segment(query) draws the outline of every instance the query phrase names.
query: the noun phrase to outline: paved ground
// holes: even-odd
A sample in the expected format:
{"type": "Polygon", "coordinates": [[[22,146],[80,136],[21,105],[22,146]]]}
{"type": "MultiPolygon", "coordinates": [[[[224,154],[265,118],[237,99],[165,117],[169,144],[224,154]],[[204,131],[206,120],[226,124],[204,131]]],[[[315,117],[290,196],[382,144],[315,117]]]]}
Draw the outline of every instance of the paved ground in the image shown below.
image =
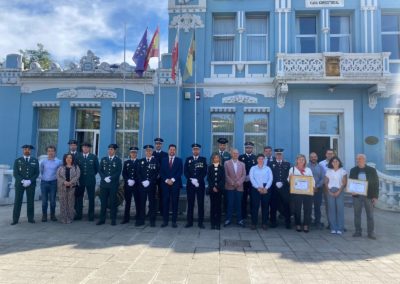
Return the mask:
{"type": "MultiPolygon", "coordinates": [[[[207,229],[201,230],[196,227],[189,229],[183,228],[184,220],[179,221],[179,229],[154,227],[147,227],[136,228],[131,224],[113,227],[109,225],[97,226],[86,221],[77,222],[67,225],[52,222],[29,224],[24,217],[17,226],[10,226],[12,206],[2,206],[0,210],[0,283],[194,283],[368,283],[400,283],[400,215],[395,213],[376,211],[376,228],[378,240],[374,241],[366,238],[352,238],[352,208],[346,208],[346,226],[349,231],[342,236],[332,235],[326,230],[315,230],[307,234],[281,228],[253,231],[236,227],[225,228],[220,231],[211,231],[207,223],[207,229]],[[225,240],[243,240],[243,243],[227,244],[225,240]]],[[[40,204],[36,202],[36,212],[39,212],[40,204]]],[[[35,219],[39,221],[39,214],[35,219]]],[[[23,215],[26,209],[24,204],[23,215]]]]}

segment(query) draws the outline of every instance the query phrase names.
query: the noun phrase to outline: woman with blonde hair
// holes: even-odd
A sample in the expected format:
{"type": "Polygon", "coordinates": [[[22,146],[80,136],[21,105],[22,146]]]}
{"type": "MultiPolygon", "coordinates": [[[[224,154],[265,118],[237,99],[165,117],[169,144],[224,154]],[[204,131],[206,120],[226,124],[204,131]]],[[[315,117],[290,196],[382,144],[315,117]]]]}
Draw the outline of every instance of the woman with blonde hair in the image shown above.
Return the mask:
{"type": "MultiPolygon", "coordinates": [[[[303,231],[308,234],[311,221],[311,216],[313,197],[312,195],[296,194],[291,194],[294,202],[294,211],[295,219],[296,231],[300,232],[303,231]],[[301,222],[301,214],[303,208],[303,225],[301,222]]],[[[289,170],[289,175],[288,180],[290,180],[291,176],[308,176],[312,177],[313,187],[315,189],[315,181],[311,169],[307,167],[307,161],[305,155],[301,154],[297,154],[295,165],[289,170]]]]}

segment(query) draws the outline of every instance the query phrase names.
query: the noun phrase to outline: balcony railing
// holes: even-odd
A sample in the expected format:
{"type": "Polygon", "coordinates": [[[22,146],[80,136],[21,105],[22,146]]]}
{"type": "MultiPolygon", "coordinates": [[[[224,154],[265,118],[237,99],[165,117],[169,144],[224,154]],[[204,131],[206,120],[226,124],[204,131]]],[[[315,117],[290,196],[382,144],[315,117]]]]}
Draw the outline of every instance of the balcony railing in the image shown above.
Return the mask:
{"type": "Polygon", "coordinates": [[[211,61],[211,78],[263,78],[270,77],[270,61],[211,61]]]}
{"type": "Polygon", "coordinates": [[[277,54],[277,79],[307,79],[346,78],[368,78],[372,77],[379,79],[384,77],[390,74],[389,67],[389,57],[390,53],[385,52],[383,53],[336,53],[288,54],[277,54]]]}

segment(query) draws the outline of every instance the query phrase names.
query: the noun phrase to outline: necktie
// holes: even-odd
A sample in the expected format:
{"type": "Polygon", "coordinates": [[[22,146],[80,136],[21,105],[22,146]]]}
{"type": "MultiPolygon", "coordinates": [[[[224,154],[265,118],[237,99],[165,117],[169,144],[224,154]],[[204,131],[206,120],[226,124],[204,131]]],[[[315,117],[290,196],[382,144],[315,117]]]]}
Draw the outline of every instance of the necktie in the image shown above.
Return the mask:
{"type": "Polygon", "coordinates": [[[112,161],[112,157],[110,157],[109,160],[112,161]]]}
{"type": "Polygon", "coordinates": [[[85,153],[84,158],[87,159],[87,155],[85,153]]]}
{"type": "Polygon", "coordinates": [[[151,162],[150,161],[150,159],[147,159],[147,163],[151,162]]]}
{"type": "Polygon", "coordinates": [[[25,157],[27,158],[25,158],[26,162],[29,162],[29,158],[25,157]]]}
{"type": "Polygon", "coordinates": [[[169,165],[170,170],[172,168],[173,158],[170,158],[169,165]]]}

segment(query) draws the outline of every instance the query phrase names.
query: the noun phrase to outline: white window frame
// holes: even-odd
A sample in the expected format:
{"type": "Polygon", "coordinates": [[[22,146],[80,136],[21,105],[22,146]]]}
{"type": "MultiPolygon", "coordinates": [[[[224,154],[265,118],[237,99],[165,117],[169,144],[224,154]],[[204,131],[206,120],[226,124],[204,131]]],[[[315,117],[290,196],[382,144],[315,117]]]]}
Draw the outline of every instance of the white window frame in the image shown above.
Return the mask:
{"type": "MultiPolygon", "coordinates": [[[[115,136],[115,141],[117,141],[117,134],[122,133],[120,134],[126,133],[124,134],[134,133],[132,134],[137,134],[137,138],[138,144],[139,144],[139,140],[140,120],[140,108],[135,106],[128,106],[130,107],[126,107],[125,109],[126,113],[128,110],[135,110],[135,108],[138,112],[138,129],[117,129],[115,126],[115,131],[114,138],[115,136]]],[[[124,149],[124,145],[123,144],[120,148],[120,153],[122,157],[126,157],[127,156],[129,152],[128,149],[124,149]]],[[[115,124],[117,121],[117,114],[119,110],[122,111],[123,111],[123,107],[116,107],[114,108],[114,112],[115,124]]],[[[134,145],[138,147],[139,145],[138,145],[134,145]]]]}
{"type": "MultiPolygon", "coordinates": [[[[386,35],[395,35],[400,36],[400,27],[398,27],[398,31],[393,31],[387,32],[387,31],[385,32],[381,30],[381,42],[383,42],[383,36],[386,35]]],[[[385,16],[397,16],[399,19],[399,23],[400,21],[400,13],[382,13],[382,17],[385,16]]],[[[398,47],[399,51],[399,58],[391,59],[388,61],[395,63],[400,63],[400,42],[398,47]]]]}
{"type": "Polygon", "coordinates": [[[266,24],[266,33],[264,34],[254,34],[246,33],[246,57],[248,61],[267,61],[269,60],[268,35],[269,23],[269,19],[268,15],[260,14],[246,14],[246,21],[247,23],[247,19],[253,17],[260,17],[264,18],[265,16],[266,24]],[[248,38],[251,37],[265,37],[266,50],[265,51],[265,59],[258,59],[252,60],[248,59],[248,38]]]}
{"type": "Polygon", "coordinates": [[[230,143],[228,143],[230,147],[234,147],[235,135],[235,130],[236,126],[235,121],[235,112],[231,111],[223,111],[219,112],[215,111],[211,111],[210,115],[211,139],[211,152],[214,152],[215,150],[214,148],[219,146],[214,145],[214,136],[232,137],[232,140],[228,138],[229,142],[230,143]],[[233,132],[215,132],[214,133],[212,125],[213,127],[212,119],[213,115],[232,115],[233,128],[233,132]]]}
{"type": "MultiPolygon", "coordinates": [[[[388,140],[400,140],[400,134],[398,135],[388,135],[385,131],[384,135],[385,149],[385,154],[384,158],[385,168],[388,170],[399,170],[400,168],[400,163],[398,164],[388,164],[386,160],[386,151],[387,153],[386,145],[388,140]]],[[[386,113],[384,114],[385,116],[390,115],[397,115],[400,121],[400,108],[397,113],[386,113]]],[[[384,120],[386,124],[386,117],[384,120]]],[[[385,124],[385,129],[387,129],[387,127],[385,124]]]]}
{"type": "MultiPolygon", "coordinates": [[[[349,51],[347,52],[351,53],[352,51],[352,37],[351,35],[352,19],[350,15],[330,15],[330,21],[332,17],[345,17],[349,18],[349,33],[347,34],[334,34],[330,32],[329,35],[329,40],[332,38],[343,38],[348,37],[349,41],[349,51]]],[[[331,47],[330,40],[329,43],[330,50],[332,53],[331,47]]],[[[343,52],[339,50],[340,51],[333,51],[336,52],[343,52]]]]}
{"type": "MultiPolygon", "coordinates": [[[[262,146],[264,147],[268,145],[268,139],[269,121],[269,117],[268,112],[259,112],[255,113],[251,112],[246,112],[245,110],[243,118],[243,141],[246,142],[246,136],[258,136],[265,137],[265,145],[262,146]],[[267,130],[265,133],[257,132],[246,132],[245,129],[245,119],[246,115],[256,115],[254,114],[261,115],[265,115],[267,123],[267,130]]],[[[258,149],[258,153],[262,153],[263,149],[262,147],[262,149],[258,149]]],[[[256,149],[254,149],[254,153],[258,154],[256,149]]],[[[256,141],[250,141],[254,143],[256,141]]]]}
{"type": "Polygon", "coordinates": [[[315,40],[315,52],[313,53],[318,53],[318,17],[315,15],[296,15],[296,27],[301,24],[300,23],[299,19],[302,18],[311,17],[315,18],[316,28],[316,33],[314,34],[297,34],[297,31],[296,34],[295,47],[296,53],[301,53],[303,54],[305,52],[301,52],[299,45],[298,47],[297,39],[300,38],[314,38],[315,40]]]}
{"type": "Polygon", "coordinates": [[[219,62],[225,62],[234,61],[235,59],[235,33],[231,34],[214,34],[214,29],[215,19],[222,18],[233,18],[233,23],[235,26],[236,20],[236,16],[234,15],[220,15],[217,14],[213,15],[213,34],[212,53],[212,61],[219,62]],[[230,39],[233,41],[232,56],[231,60],[216,59],[215,56],[215,41],[219,39],[230,39]]]}

